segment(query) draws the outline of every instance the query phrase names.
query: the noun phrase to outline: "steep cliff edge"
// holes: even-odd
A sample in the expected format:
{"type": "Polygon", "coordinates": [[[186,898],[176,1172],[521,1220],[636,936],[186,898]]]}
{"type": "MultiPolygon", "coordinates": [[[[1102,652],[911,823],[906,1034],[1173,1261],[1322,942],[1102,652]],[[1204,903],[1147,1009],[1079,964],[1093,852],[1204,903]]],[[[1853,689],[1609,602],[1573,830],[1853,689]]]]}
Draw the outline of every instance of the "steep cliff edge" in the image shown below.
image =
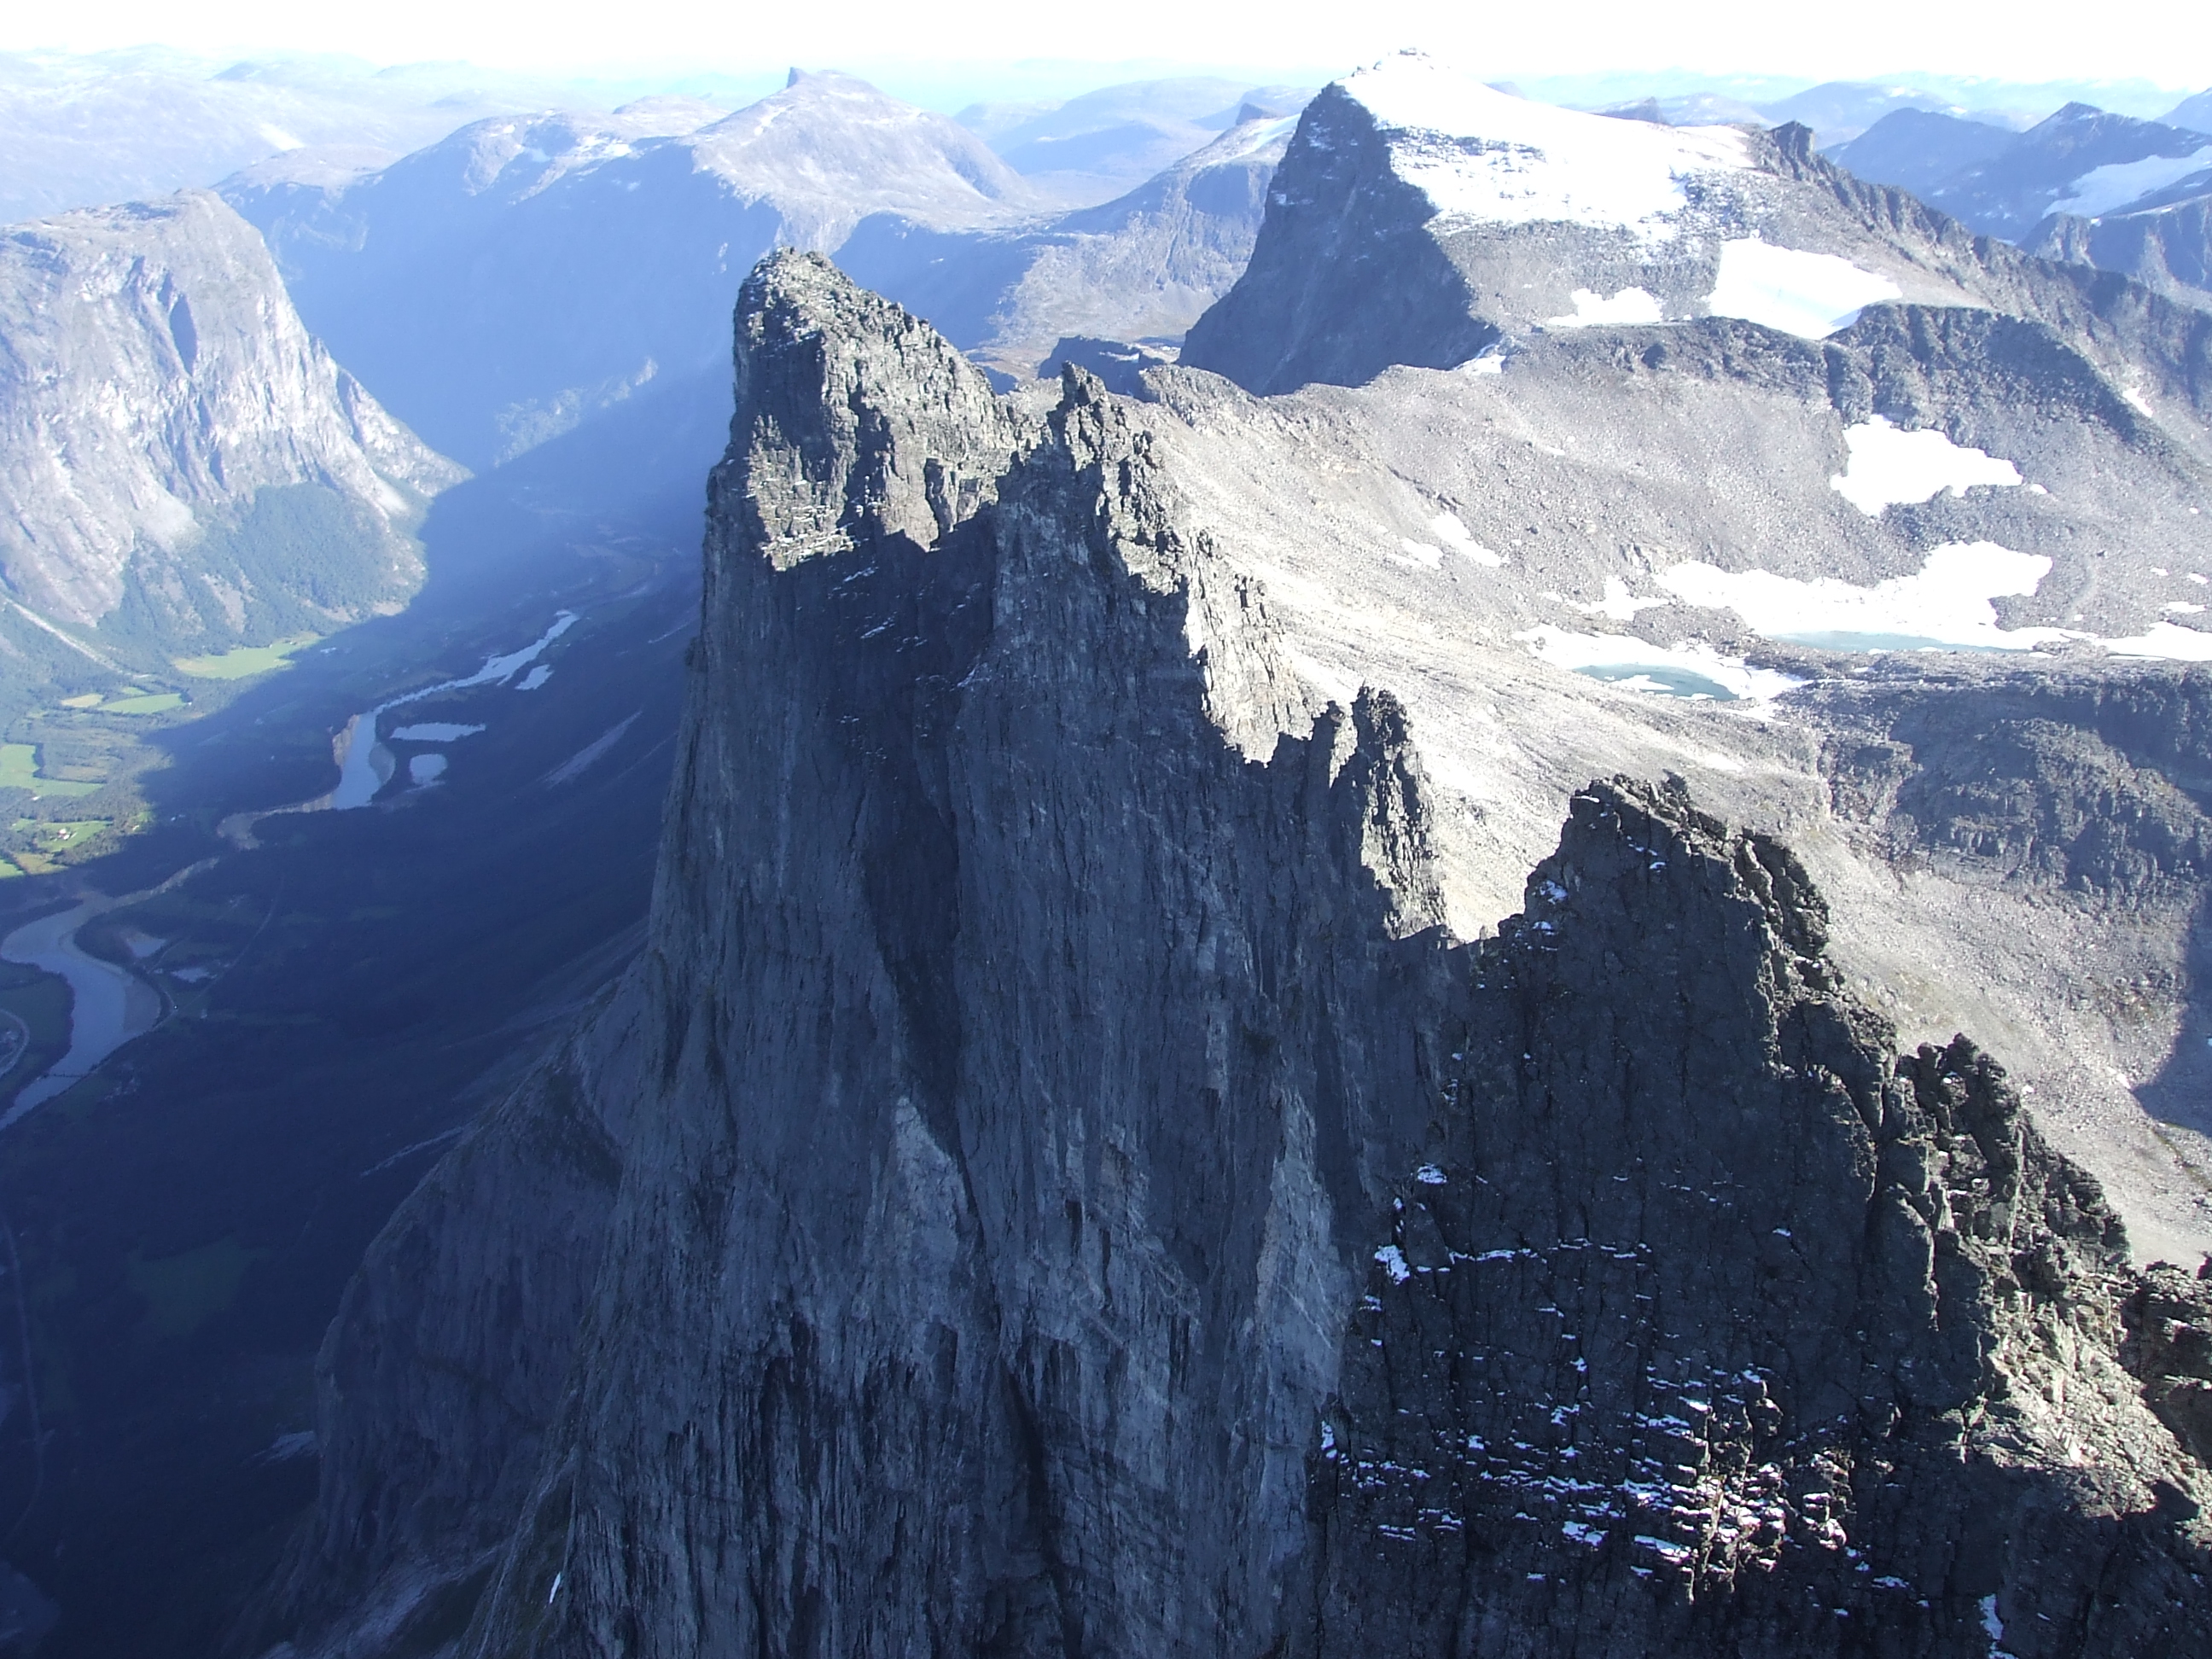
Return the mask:
{"type": "Polygon", "coordinates": [[[255,231],[210,192],[187,192],[161,202],[88,210],[10,228],[0,240],[0,564],[17,602],[64,626],[164,645],[231,642],[354,619],[406,597],[421,580],[421,557],[406,534],[428,497],[464,475],[397,422],[307,334],[255,231]]]}
{"type": "MultiPolygon", "coordinates": [[[[2174,1632],[2203,1628],[2205,1470],[2189,1454],[2201,1291],[2179,1275],[2135,1279],[2094,1183],[2039,1147],[1993,1071],[1963,1048],[1907,1061],[1823,961],[1820,899],[1790,854],[1632,784],[1589,790],[1500,942],[1460,943],[1443,926],[1437,804],[1398,699],[1374,689],[1315,710],[1259,585],[1190,530],[1152,433],[1076,372],[1048,413],[1001,402],[943,339],[808,255],[778,254],[755,272],[738,307],[738,418],[711,488],[704,609],[647,951],[606,1009],[432,1177],[373,1254],[324,1352],[323,1500],[257,1628],[309,1654],[1255,1653],[1419,1640],[1481,1652],[1780,1652],[1794,1632],[1877,1619],[1856,1566],[1919,1549],[1912,1516],[1838,1483],[1889,1456],[1935,1513],[1984,1512],[1993,1480],[2036,1522],[1911,1556],[1918,1652],[1987,1653],[1992,1619],[2036,1626],[2029,1594],[2160,1592],[2174,1632]],[[1727,1547],[1638,1522],[1664,1549],[1527,1531],[1510,1483],[1587,1466],[1610,1492],[1644,1478],[1659,1392],[1723,1366],[1765,1379],[1741,1437],[1781,1534],[1727,1547]],[[1497,1477],[1440,1519],[1404,1480],[1368,1493],[1344,1460],[1453,1481],[1430,1443],[1444,1431],[1499,1443],[1497,1477]]],[[[2120,1651],[2092,1620],[2015,1653],[2120,1651]]]]}

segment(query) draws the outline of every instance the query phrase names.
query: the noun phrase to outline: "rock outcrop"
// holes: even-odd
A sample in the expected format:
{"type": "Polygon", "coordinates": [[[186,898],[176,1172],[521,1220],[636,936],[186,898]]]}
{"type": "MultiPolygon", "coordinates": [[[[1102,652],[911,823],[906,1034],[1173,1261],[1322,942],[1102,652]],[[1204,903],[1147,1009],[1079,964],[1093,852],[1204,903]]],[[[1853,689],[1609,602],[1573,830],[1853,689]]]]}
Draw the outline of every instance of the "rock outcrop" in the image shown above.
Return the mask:
{"type": "Polygon", "coordinates": [[[1121,1653],[1900,1651],[2072,1656],[2203,1640],[2208,1619],[2196,1281],[2134,1275],[2096,1183],[2043,1146],[1996,1066],[1964,1042],[1906,1057],[1824,957],[1824,905],[1787,849],[1698,813],[1676,786],[1592,785],[1498,939],[1464,943],[1444,927],[1440,805],[1400,699],[1376,688],[1316,708],[1264,591],[1195,530],[1154,433],[1074,369],[1051,408],[1000,400],[943,338],[805,254],[765,261],[739,302],[737,423],[711,487],[704,605],[647,951],[568,1048],[440,1167],[373,1253],[324,1352],[322,1500],[255,1629],[310,1654],[1121,1653]]]}
{"type": "Polygon", "coordinates": [[[408,595],[421,578],[420,557],[406,532],[429,495],[462,475],[392,419],[303,327],[255,231],[210,192],[190,192],[161,202],[82,211],[10,228],[0,240],[0,562],[14,598],[52,623],[144,635],[167,644],[235,639],[350,620],[408,595]]]}
{"type": "Polygon", "coordinates": [[[1998,1066],[1965,1038],[1899,1059],[1887,1023],[1853,1003],[1822,958],[1826,908],[1786,849],[1725,828],[1675,796],[1620,783],[1577,795],[1559,854],[1531,876],[1527,909],[1479,953],[1474,1013],[1442,1106],[1442,1148],[1402,1188],[1350,1339],[1313,1493],[1312,1651],[2045,1655],[2186,1650],[2212,1639],[2203,1504],[2212,1484],[2187,1438],[2201,1407],[2203,1293],[2166,1269],[2142,1282],[2127,1271],[2118,1225],[2094,1183],[2045,1146],[1998,1066]]]}

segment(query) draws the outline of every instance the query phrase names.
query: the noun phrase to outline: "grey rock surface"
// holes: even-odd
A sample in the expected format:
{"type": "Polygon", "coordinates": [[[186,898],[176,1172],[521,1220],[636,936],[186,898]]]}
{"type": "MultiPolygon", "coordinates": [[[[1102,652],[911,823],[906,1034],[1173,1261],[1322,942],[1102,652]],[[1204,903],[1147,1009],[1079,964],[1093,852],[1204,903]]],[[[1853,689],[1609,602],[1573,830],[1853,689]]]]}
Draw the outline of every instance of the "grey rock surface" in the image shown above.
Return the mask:
{"type": "Polygon", "coordinates": [[[2204,1583],[2206,1468],[2167,1424],[2195,1409],[2195,1382],[2164,1375],[2206,1306],[2197,1282],[2129,1274],[2118,1224],[2093,1181],[2048,1151],[1997,1066],[1964,1038],[1898,1060],[1893,1030],[1846,994],[1823,956],[1826,908],[1787,850],[1696,812],[1684,798],[1623,783],[1578,793],[1558,854],[1532,873],[1525,910],[1481,950],[1462,1058],[1443,1084],[1438,1152],[1403,1185],[1350,1335],[1309,1509],[1316,1535],[1310,1626],[1294,1651],[2111,1654],[2191,1650],[2212,1638],[2212,1598],[2204,1583]]]}
{"type": "MultiPolygon", "coordinates": [[[[703,617],[647,953],[566,1051],[445,1164],[376,1249],[324,1352],[325,1496],[258,1626],[299,1653],[1296,1652],[1434,1644],[1479,1653],[1898,1651],[2079,1655],[2202,1639],[2208,1614],[2197,1281],[2131,1269],[2121,1224],[2088,1175],[2045,1146],[1999,1071],[1963,1041],[1899,1059],[1869,934],[1924,912],[1906,952],[1957,922],[1831,817],[1816,734],[1869,711],[1751,719],[1545,676],[1521,647],[1474,639],[1431,589],[1415,628],[1397,620],[1429,568],[1349,562],[1307,496],[1240,514],[1261,434],[1356,514],[1433,510],[1437,465],[1517,453],[1451,435],[1459,375],[1259,403],[1191,371],[1153,371],[1158,403],[1124,404],[1072,369],[1057,397],[999,399],[948,342],[806,255],[779,254],[749,282],[738,312],[738,422],[712,487],[703,617]],[[1680,786],[1586,785],[1591,758],[1666,757],[1754,821],[1790,820],[1814,857],[1691,808],[1680,786]],[[1400,471],[1363,484],[1362,420],[1393,424],[1400,471]],[[1494,940],[1453,918],[1513,908],[1494,940]]],[[[2191,866],[2195,821],[2146,781],[2152,812],[2127,846],[2081,868],[2117,888],[2191,866]]]]}
{"type": "Polygon", "coordinates": [[[0,237],[0,562],[15,605],[71,629],[131,627],[175,644],[350,621],[404,598],[421,579],[420,556],[406,532],[430,495],[463,475],[392,417],[303,326],[254,230],[210,192],[197,191],[149,204],[77,212],[13,227],[0,237]],[[321,544],[277,546],[304,526],[321,544]]]}
{"type": "Polygon", "coordinates": [[[2121,212],[2086,218],[2063,214],[2045,221],[2026,244],[2029,251],[2048,258],[2125,273],[2154,292],[2197,308],[2212,310],[2212,167],[2204,173],[2121,212]]]}

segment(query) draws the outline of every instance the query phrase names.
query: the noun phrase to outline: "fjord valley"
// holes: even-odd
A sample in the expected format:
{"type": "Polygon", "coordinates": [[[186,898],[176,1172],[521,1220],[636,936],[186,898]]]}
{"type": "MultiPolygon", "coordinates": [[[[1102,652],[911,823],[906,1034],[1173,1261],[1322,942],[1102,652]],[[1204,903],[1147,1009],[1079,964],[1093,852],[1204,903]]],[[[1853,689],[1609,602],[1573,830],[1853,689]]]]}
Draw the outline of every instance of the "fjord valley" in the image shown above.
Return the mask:
{"type": "Polygon", "coordinates": [[[551,108],[469,106],[406,155],[304,144],[127,206],[76,203],[0,233],[10,854],[0,1174],[14,1342],[0,1341],[0,1648],[46,1655],[1267,1654],[2089,1656],[2212,1648],[2212,1042],[2203,916],[2212,867],[2212,317],[2191,223],[2212,179],[2196,104],[2125,112],[1843,83],[1571,100],[1403,52],[1316,84],[1190,78],[935,113],[832,72],[551,108]]]}

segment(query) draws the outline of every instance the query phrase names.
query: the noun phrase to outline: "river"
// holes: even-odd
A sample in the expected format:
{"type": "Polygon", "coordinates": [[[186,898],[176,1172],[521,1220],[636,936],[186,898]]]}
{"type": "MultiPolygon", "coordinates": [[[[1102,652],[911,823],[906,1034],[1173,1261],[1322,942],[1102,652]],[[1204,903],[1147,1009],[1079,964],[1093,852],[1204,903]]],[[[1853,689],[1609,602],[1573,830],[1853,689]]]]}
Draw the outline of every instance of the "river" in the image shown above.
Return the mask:
{"type": "Polygon", "coordinates": [[[95,893],[68,909],[24,924],[0,940],[0,958],[62,976],[71,990],[70,1047],[47,1073],[25,1085],[0,1118],[1,1131],[81,1080],[117,1048],[151,1028],[162,1016],[162,998],[149,985],[126,969],[88,954],[77,945],[75,935],[80,927],[120,902],[95,893]]]}
{"type": "MultiPolygon", "coordinates": [[[[367,807],[394,775],[397,762],[379,739],[379,720],[388,711],[445,693],[488,684],[505,684],[532,663],[578,620],[576,613],[562,610],[537,641],[514,652],[489,658],[473,674],[438,683],[391,699],[355,716],[333,742],[333,753],[341,774],[336,787],[322,795],[287,806],[230,814],[218,826],[218,833],[240,848],[249,850],[259,845],[253,826],[264,818],[290,813],[354,810],[367,807]]],[[[540,678],[525,689],[536,689],[540,678]]]]}
{"type": "MultiPolygon", "coordinates": [[[[70,1048],[47,1073],[27,1085],[0,1117],[1,1131],[81,1080],[116,1049],[158,1023],[164,1009],[161,994],[137,975],[81,950],[74,937],[81,925],[117,905],[149,896],[137,893],[123,901],[93,893],[70,908],[26,923],[0,940],[0,958],[59,975],[72,993],[70,1048]]],[[[334,745],[342,775],[334,789],[311,800],[270,811],[234,813],[219,826],[221,835],[242,848],[253,847],[253,823],[276,813],[356,809],[366,806],[393,775],[394,759],[378,740],[378,720],[389,710],[450,691],[507,682],[532,664],[578,620],[574,612],[562,611],[535,641],[516,651],[489,658],[478,671],[388,700],[355,717],[334,745]]],[[[163,883],[161,890],[205,866],[204,861],[163,883]]]]}

